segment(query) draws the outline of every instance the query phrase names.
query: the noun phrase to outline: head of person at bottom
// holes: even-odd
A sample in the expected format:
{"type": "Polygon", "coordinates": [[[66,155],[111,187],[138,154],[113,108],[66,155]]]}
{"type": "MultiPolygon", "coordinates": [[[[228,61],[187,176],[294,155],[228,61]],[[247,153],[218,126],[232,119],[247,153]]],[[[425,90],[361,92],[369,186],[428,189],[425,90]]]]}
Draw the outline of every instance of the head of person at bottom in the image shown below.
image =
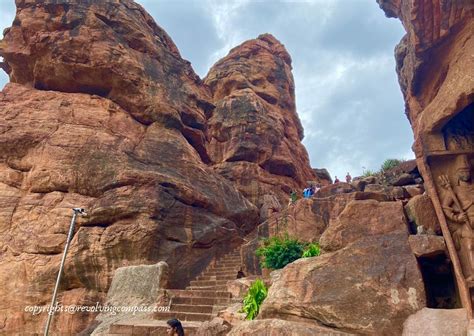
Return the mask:
{"type": "Polygon", "coordinates": [[[181,322],[177,319],[171,319],[167,321],[168,328],[167,329],[167,335],[178,336],[184,336],[184,331],[181,322]]]}

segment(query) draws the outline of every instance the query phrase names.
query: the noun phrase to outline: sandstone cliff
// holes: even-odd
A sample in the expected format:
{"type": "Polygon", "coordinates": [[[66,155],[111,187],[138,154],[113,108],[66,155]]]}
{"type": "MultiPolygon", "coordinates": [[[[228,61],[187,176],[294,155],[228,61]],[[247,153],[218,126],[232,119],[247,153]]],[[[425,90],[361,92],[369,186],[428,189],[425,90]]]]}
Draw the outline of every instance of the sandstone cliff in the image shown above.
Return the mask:
{"type": "MultiPolygon", "coordinates": [[[[416,1],[394,0],[377,0],[388,17],[396,17],[400,19],[407,33],[396,48],[395,52],[399,81],[405,100],[406,112],[412,126],[415,140],[413,148],[417,158],[418,167],[424,179],[427,191],[433,202],[454,268],[462,304],[472,319],[472,301],[470,290],[473,284],[466,281],[470,273],[474,272],[474,267],[461,252],[461,245],[455,246],[452,236],[456,230],[456,223],[446,216],[449,206],[444,203],[448,196],[447,185],[455,186],[459,184],[459,162],[463,162],[463,168],[472,171],[466,184],[471,186],[470,192],[465,193],[456,191],[456,198],[460,199],[463,205],[462,211],[473,212],[465,202],[472,204],[473,198],[472,191],[474,159],[474,58],[472,52],[474,48],[474,4],[470,1],[444,1],[438,0],[416,1]]],[[[471,227],[473,224],[472,214],[470,215],[471,227]]],[[[460,213],[455,208],[454,213],[460,213]]]]}
{"type": "MultiPolygon", "coordinates": [[[[104,299],[114,270],[121,266],[155,263],[164,259],[170,266],[170,287],[182,287],[212,260],[240,242],[241,236],[253,229],[258,222],[259,197],[271,192],[284,201],[290,189],[301,187],[313,176],[306,153],[300,142],[303,132],[296,113],[289,55],[273,37],[266,35],[235,49],[214,67],[203,84],[188,62],[183,60],[171,39],[140,6],[130,0],[100,1],[17,0],[16,18],[0,43],[1,67],[10,75],[10,82],[0,94],[0,272],[2,302],[0,306],[1,333],[41,332],[46,315],[34,316],[24,311],[25,305],[48,305],[65,241],[72,207],[81,206],[88,210],[90,216],[81,219],[68,256],[59,299],[64,304],[94,305],[104,299]],[[242,72],[246,62],[251,70],[251,88],[243,89],[242,72]],[[246,187],[257,184],[258,194],[246,187]],[[253,52],[264,58],[260,64],[253,52]],[[230,61],[241,54],[241,62],[230,61]]],[[[61,314],[54,326],[75,334],[87,327],[94,314],[61,314]]]]}
{"type": "Polygon", "coordinates": [[[439,0],[419,1],[391,0],[376,0],[388,17],[395,17],[400,19],[407,33],[396,48],[397,72],[401,89],[406,103],[406,113],[414,130],[415,140],[415,151],[418,157],[422,156],[422,137],[426,138],[424,142],[425,147],[439,150],[439,143],[428,133],[434,133],[441,129],[452,117],[460,112],[474,100],[474,60],[471,53],[474,48],[474,6],[468,1],[443,1],[439,0]]]}

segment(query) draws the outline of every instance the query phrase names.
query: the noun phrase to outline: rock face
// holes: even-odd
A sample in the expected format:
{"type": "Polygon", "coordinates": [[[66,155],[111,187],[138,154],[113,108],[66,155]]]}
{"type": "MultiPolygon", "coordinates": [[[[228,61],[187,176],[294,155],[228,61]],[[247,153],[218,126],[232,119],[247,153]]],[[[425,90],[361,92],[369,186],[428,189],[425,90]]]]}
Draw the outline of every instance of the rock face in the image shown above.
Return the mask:
{"type": "Polygon", "coordinates": [[[442,336],[446,335],[457,336],[466,336],[469,323],[465,309],[452,309],[448,310],[444,309],[435,309],[423,308],[423,309],[412,315],[404,322],[403,336],[422,335],[442,336]]]}
{"type": "Polygon", "coordinates": [[[1,139],[1,148],[10,148],[9,152],[2,151],[2,179],[0,189],[7,201],[2,203],[1,242],[2,260],[0,264],[3,297],[1,313],[6,319],[5,330],[40,330],[36,323],[43,324],[44,316],[17,316],[25,304],[46,304],[51,294],[69,224],[72,207],[80,205],[88,210],[89,216],[81,220],[67,259],[63,286],[65,298],[73,289],[86,289],[94,301],[100,301],[109,286],[113,270],[121,266],[165,260],[173,266],[170,277],[175,286],[198,273],[219,250],[228,249],[222,243],[237,244],[238,235],[232,236],[222,227],[235,228],[255,224],[257,216],[256,209],[224,179],[205,166],[196,151],[177,130],[165,128],[156,123],[146,126],[136,121],[125,111],[107,99],[81,94],[39,91],[16,84],[9,84],[3,92],[0,109],[7,128],[1,139]]]}
{"type": "Polygon", "coordinates": [[[368,236],[360,239],[335,252],[324,254],[318,257],[300,259],[286,266],[274,280],[267,297],[262,306],[259,318],[278,318],[286,320],[303,319],[313,320],[336,329],[357,334],[384,335],[401,335],[404,319],[425,306],[425,295],[423,281],[415,258],[408,245],[406,233],[392,233],[384,235],[368,236]]]}
{"type": "Polygon", "coordinates": [[[419,170],[424,180],[426,189],[433,203],[454,269],[462,303],[471,319],[473,305],[468,282],[469,276],[474,273],[474,266],[468,257],[472,252],[470,245],[472,233],[464,235],[464,243],[455,236],[457,227],[464,227],[469,224],[457,223],[452,219],[461,212],[471,213],[470,226],[473,222],[472,215],[473,208],[465,205],[473,202],[472,187],[474,182],[472,169],[474,160],[474,59],[471,54],[474,49],[474,7],[471,1],[447,1],[433,0],[421,1],[399,0],[376,0],[387,16],[399,18],[407,33],[395,49],[399,82],[404,96],[407,116],[412,126],[415,140],[413,147],[417,160],[419,170]],[[471,171],[471,176],[464,183],[470,191],[465,192],[454,190],[455,198],[461,198],[462,210],[457,210],[450,204],[452,197],[448,185],[454,188],[460,183],[460,168],[471,171]]]}
{"type": "Polygon", "coordinates": [[[16,2],[18,10],[12,27],[7,30],[0,53],[4,58],[11,82],[31,86],[39,89],[67,92],[82,92],[109,98],[123,108],[134,118],[144,124],[159,122],[169,127],[179,129],[204,159],[208,159],[204,147],[205,115],[213,107],[207,101],[208,93],[187,61],[183,60],[171,39],[140,6],[129,0],[113,2],[87,2],[22,0],[16,2]]]}
{"type": "Polygon", "coordinates": [[[245,322],[232,329],[228,336],[304,336],[325,335],[338,336],[348,336],[353,334],[341,332],[312,323],[289,321],[274,319],[267,319],[263,320],[257,320],[245,322]]]}
{"type": "MultiPolygon", "coordinates": [[[[10,82],[0,95],[1,134],[0,139],[0,274],[2,302],[0,306],[1,333],[41,332],[47,314],[34,315],[24,312],[25,305],[48,305],[58,269],[73,207],[80,206],[88,210],[89,216],[78,220],[77,230],[68,255],[59,299],[64,304],[94,305],[104,301],[115,269],[124,266],[156,263],[163,260],[170,264],[170,287],[180,287],[201,271],[211,259],[240,243],[240,236],[253,229],[258,220],[258,210],[232,184],[208,165],[213,160],[219,161],[214,150],[207,154],[207,117],[215,116],[209,88],[200,81],[187,61],[183,60],[170,38],[140,6],[129,0],[103,2],[18,0],[16,18],[0,45],[0,54],[5,58],[2,67],[10,74],[10,82]]],[[[312,176],[303,147],[299,143],[302,133],[291,101],[292,81],[287,81],[285,104],[289,113],[273,114],[278,131],[265,146],[275,146],[259,159],[252,180],[259,174],[285,180],[288,186],[298,186],[312,176]],[[289,149],[297,154],[302,150],[302,159],[291,165],[282,159],[289,149]],[[287,135],[281,134],[285,122],[287,135]],[[296,139],[298,148],[290,142],[296,139]]],[[[87,327],[94,315],[82,314],[61,314],[54,319],[53,332],[61,325],[65,331],[74,335],[87,327]]],[[[275,63],[290,78],[289,66],[277,57],[275,63]]],[[[257,111],[271,111],[258,97],[254,99],[266,107],[257,111]]],[[[266,46],[272,38],[258,39],[266,46]]]]}
{"type": "MultiPolygon", "coordinates": [[[[414,130],[416,144],[421,145],[419,137],[428,135],[424,133],[442,126],[453,115],[473,101],[471,96],[474,85],[474,79],[471,72],[462,69],[472,69],[474,64],[470,50],[474,49],[473,24],[474,7],[467,1],[456,1],[445,3],[439,0],[430,0],[423,3],[404,0],[376,0],[388,17],[396,17],[401,20],[407,33],[396,49],[397,69],[400,85],[406,101],[407,114],[414,130]]],[[[420,154],[421,148],[415,148],[416,153],[420,154]]]]}
{"type": "Polygon", "coordinates": [[[396,231],[408,233],[408,225],[406,222],[403,210],[403,206],[401,202],[379,202],[375,200],[363,200],[361,201],[353,201],[348,204],[340,215],[335,220],[331,221],[328,227],[321,236],[320,241],[321,247],[328,251],[332,251],[340,249],[357,240],[365,236],[385,234],[396,231]]]}
{"type": "Polygon", "coordinates": [[[305,149],[300,142],[303,138],[303,129],[295,109],[294,83],[291,71],[291,58],[282,44],[268,33],[246,42],[230,51],[228,55],[213,66],[204,81],[211,89],[213,102],[216,107],[208,123],[210,140],[208,147],[208,152],[217,172],[234,182],[238,189],[257,206],[261,206],[263,194],[273,194],[285,205],[288,201],[288,195],[291,190],[300,190],[310,181],[319,181],[309,165],[309,160],[305,149]]]}

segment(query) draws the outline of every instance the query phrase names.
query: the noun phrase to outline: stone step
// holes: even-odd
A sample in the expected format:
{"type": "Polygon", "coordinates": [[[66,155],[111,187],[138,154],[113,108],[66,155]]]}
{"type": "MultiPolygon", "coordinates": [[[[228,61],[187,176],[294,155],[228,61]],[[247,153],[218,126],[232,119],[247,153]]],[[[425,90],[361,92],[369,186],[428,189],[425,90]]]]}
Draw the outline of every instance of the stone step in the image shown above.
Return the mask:
{"type": "Polygon", "coordinates": [[[194,280],[190,281],[190,286],[211,286],[226,285],[228,280],[194,280]]]}
{"type": "Polygon", "coordinates": [[[171,311],[169,312],[157,312],[153,314],[153,317],[158,320],[168,320],[174,318],[178,319],[181,321],[207,321],[211,320],[213,316],[212,313],[197,313],[187,312],[171,311]]]}
{"type": "Polygon", "coordinates": [[[240,256],[236,257],[229,257],[223,258],[219,260],[217,260],[217,263],[235,262],[241,262],[241,260],[240,256]]]}
{"type": "Polygon", "coordinates": [[[202,274],[210,272],[222,273],[229,272],[234,272],[232,271],[238,272],[241,268],[240,264],[239,266],[221,267],[219,267],[211,268],[203,272],[202,274]]]}
{"type": "Polygon", "coordinates": [[[228,269],[218,268],[212,268],[204,271],[199,275],[213,275],[220,274],[224,275],[237,274],[241,267],[240,266],[238,267],[232,267],[228,269]]]}
{"type": "Polygon", "coordinates": [[[196,280],[235,280],[237,277],[237,272],[235,272],[235,274],[233,273],[229,275],[223,275],[219,274],[215,275],[201,275],[196,278],[196,280]]]}
{"type": "Polygon", "coordinates": [[[218,298],[225,297],[230,298],[231,296],[230,292],[224,291],[209,291],[187,290],[179,290],[175,289],[173,290],[168,290],[168,291],[173,299],[173,301],[175,297],[195,297],[214,298],[218,298]]]}
{"type": "Polygon", "coordinates": [[[227,286],[225,285],[218,285],[216,286],[189,286],[185,289],[188,290],[194,290],[201,291],[199,290],[210,291],[227,291],[227,286]]]}
{"type": "Polygon", "coordinates": [[[173,304],[171,307],[171,311],[174,312],[183,312],[200,313],[211,314],[215,311],[219,311],[220,310],[225,309],[226,305],[204,305],[182,304],[173,304]]]}
{"type": "Polygon", "coordinates": [[[241,261],[239,260],[240,261],[224,262],[219,262],[214,265],[214,268],[227,267],[236,267],[241,265],[241,261]]]}
{"type": "MultiPolygon", "coordinates": [[[[140,320],[134,319],[130,320],[118,322],[111,325],[108,334],[109,336],[116,335],[150,336],[160,336],[167,335],[167,325],[166,321],[154,320],[146,320],[142,319],[140,320]]],[[[198,328],[202,322],[183,321],[182,323],[184,331],[186,336],[193,336],[198,328]]]]}
{"type": "Polygon", "coordinates": [[[213,298],[205,297],[175,297],[172,301],[173,304],[182,304],[203,305],[217,305],[228,304],[232,301],[230,297],[217,297],[213,298]]]}

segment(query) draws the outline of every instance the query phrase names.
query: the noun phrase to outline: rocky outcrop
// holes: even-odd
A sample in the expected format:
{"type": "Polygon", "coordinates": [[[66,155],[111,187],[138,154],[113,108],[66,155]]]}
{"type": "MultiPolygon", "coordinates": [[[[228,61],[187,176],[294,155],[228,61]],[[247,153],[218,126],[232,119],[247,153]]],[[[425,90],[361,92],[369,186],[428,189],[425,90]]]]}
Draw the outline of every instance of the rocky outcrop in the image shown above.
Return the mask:
{"type": "Polygon", "coordinates": [[[238,243],[238,234],[229,236],[229,229],[242,230],[256,222],[257,210],[223,178],[204,165],[196,151],[178,130],[165,128],[156,123],[146,126],[131,118],[129,114],[110,100],[90,95],[33,90],[17,84],[8,84],[0,101],[1,111],[7,127],[1,139],[2,153],[2,195],[9,201],[2,203],[1,241],[2,260],[0,264],[3,297],[1,313],[5,318],[5,330],[18,327],[39,330],[44,316],[15,317],[25,304],[46,304],[51,294],[69,224],[72,207],[80,205],[88,210],[89,216],[81,220],[67,259],[63,287],[65,291],[63,301],[71,291],[86,290],[93,303],[101,300],[110,283],[112,273],[117,267],[166,260],[172,267],[170,277],[172,285],[177,286],[199,272],[219,250],[227,249],[226,244],[238,243]]]}
{"type": "MultiPolygon", "coordinates": [[[[156,263],[162,260],[170,264],[170,287],[182,287],[212,260],[240,242],[240,236],[251,230],[258,221],[258,210],[227,180],[206,165],[209,160],[206,150],[206,118],[212,108],[206,87],[193,72],[189,63],[182,59],[172,41],[140,6],[129,0],[100,2],[44,1],[17,1],[18,10],[12,27],[6,30],[0,49],[11,81],[0,95],[0,254],[1,301],[0,306],[0,333],[15,334],[42,331],[47,314],[32,315],[24,310],[27,305],[44,305],[49,303],[65,242],[73,207],[80,206],[87,209],[89,216],[78,220],[77,230],[68,255],[59,300],[65,305],[72,304],[93,306],[104,301],[115,269],[124,266],[156,263]]],[[[88,326],[95,314],[80,313],[55,316],[52,333],[60,325],[62,331],[75,335],[88,326]]]]}
{"type": "Polygon", "coordinates": [[[319,181],[310,167],[307,152],[300,142],[303,138],[303,129],[295,109],[294,82],[291,70],[291,58],[282,44],[271,35],[265,34],[254,40],[247,41],[230,51],[228,55],[213,66],[204,81],[210,88],[215,109],[208,123],[210,140],[208,147],[208,152],[217,172],[233,182],[241,192],[257,206],[261,206],[263,194],[274,194],[284,205],[291,190],[299,190],[306,186],[309,181],[319,181]]]}
{"type": "Polygon", "coordinates": [[[38,89],[66,92],[82,92],[109,98],[123,108],[134,118],[144,124],[158,122],[168,127],[179,129],[190,143],[195,147],[204,161],[208,159],[205,150],[205,120],[212,107],[208,100],[208,92],[192,69],[190,63],[182,59],[177,48],[166,32],[157,25],[149,14],[139,5],[130,0],[99,2],[22,0],[16,2],[18,10],[12,27],[7,29],[0,51],[6,63],[11,82],[34,87],[38,89]]]}
{"type": "MultiPolygon", "coordinates": [[[[473,69],[473,61],[470,52],[473,48],[474,38],[472,34],[474,22],[474,7],[467,1],[456,1],[446,2],[438,0],[431,0],[423,2],[400,0],[376,0],[388,17],[396,17],[401,20],[407,33],[396,49],[397,71],[401,88],[405,98],[407,113],[414,129],[416,139],[424,133],[442,126],[453,114],[472,102],[472,98],[474,83],[470,72],[461,69],[473,69]]],[[[420,148],[415,150],[419,153],[420,148]]]]}
{"type": "Polygon", "coordinates": [[[407,317],[425,306],[425,294],[423,282],[416,260],[411,251],[407,241],[407,234],[398,232],[389,234],[364,237],[335,252],[324,254],[318,257],[300,259],[288,265],[277,275],[261,308],[259,318],[278,318],[286,320],[305,319],[323,324],[339,330],[358,334],[381,335],[401,335],[403,323],[407,317]]]}
{"type": "Polygon", "coordinates": [[[413,129],[415,142],[413,146],[419,170],[424,180],[425,188],[432,201],[453,265],[462,304],[472,319],[473,306],[470,291],[469,277],[474,271],[474,266],[470,260],[472,233],[470,229],[462,229],[468,232],[463,243],[454,236],[459,227],[473,224],[472,214],[470,224],[455,222],[451,213],[472,212],[474,208],[465,205],[472,201],[472,172],[474,153],[474,80],[473,72],[474,60],[471,53],[474,48],[474,7],[471,1],[448,1],[434,0],[420,1],[398,0],[377,0],[380,6],[385,12],[387,16],[399,18],[407,32],[396,48],[395,53],[399,82],[405,99],[406,113],[413,129]],[[449,204],[453,196],[449,191],[448,184],[455,189],[460,181],[460,168],[471,171],[471,175],[464,183],[470,191],[465,193],[455,190],[455,198],[461,198],[462,211],[449,204]]]}

